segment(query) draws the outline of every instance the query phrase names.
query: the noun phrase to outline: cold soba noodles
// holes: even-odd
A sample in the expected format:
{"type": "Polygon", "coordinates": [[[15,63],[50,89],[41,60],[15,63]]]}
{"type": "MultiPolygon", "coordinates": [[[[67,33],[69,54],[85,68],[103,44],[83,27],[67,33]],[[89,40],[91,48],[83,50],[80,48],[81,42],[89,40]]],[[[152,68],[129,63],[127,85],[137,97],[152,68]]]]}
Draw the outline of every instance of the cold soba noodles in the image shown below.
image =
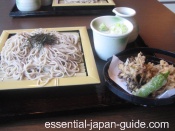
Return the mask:
{"type": "Polygon", "coordinates": [[[64,0],[64,3],[96,3],[100,0],[64,0]]]}
{"type": "Polygon", "coordinates": [[[79,68],[78,64],[82,62],[82,53],[80,44],[79,40],[79,36],[69,33],[64,34],[56,31],[50,31],[41,29],[37,29],[32,32],[25,32],[19,33],[9,38],[5,43],[4,47],[2,48],[1,55],[0,67],[2,76],[1,75],[2,80],[7,79],[23,80],[24,79],[33,80],[37,80],[37,85],[43,86],[48,83],[51,79],[56,77],[73,76],[77,72],[79,72],[79,68]]]}

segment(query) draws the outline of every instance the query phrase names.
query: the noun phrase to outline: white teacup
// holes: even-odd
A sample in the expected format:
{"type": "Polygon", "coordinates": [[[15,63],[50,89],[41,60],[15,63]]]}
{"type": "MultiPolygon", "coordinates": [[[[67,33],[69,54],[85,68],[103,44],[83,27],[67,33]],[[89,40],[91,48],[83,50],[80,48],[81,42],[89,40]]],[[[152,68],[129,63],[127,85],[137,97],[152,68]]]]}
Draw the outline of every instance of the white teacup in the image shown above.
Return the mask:
{"type": "Polygon", "coordinates": [[[90,26],[93,32],[94,47],[97,54],[101,59],[106,61],[109,58],[113,56],[113,55],[118,53],[124,50],[125,49],[128,42],[129,37],[131,32],[132,32],[133,28],[133,24],[129,21],[127,19],[115,16],[101,16],[96,18],[91,21],[90,26]],[[127,30],[128,28],[127,32],[119,35],[120,34],[105,33],[107,32],[100,31],[99,27],[101,23],[105,23],[108,27],[109,26],[113,25],[118,22],[122,22],[125,26],[126,24],[127,30]]]}
{"type": "Polygon", "coordinates": [[[17,8],[21,11],[34,11],[38,10],[41,6],[41,0],[16,0],[16,4],[17,8]]]}

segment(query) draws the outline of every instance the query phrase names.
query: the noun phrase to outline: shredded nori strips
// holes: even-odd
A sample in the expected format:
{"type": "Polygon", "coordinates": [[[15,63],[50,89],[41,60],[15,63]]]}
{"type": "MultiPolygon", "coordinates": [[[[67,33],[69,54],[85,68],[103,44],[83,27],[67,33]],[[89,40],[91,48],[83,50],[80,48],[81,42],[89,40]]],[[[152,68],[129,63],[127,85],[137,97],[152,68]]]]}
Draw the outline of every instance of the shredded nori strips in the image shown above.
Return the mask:
{"type": "Polygon", "coordinates": [[[42,33],[40,34],[36,34],[30,37],[29,40],[30,45],[31,43],[32,48],[39,48],[40,49],[46,45],[51,45],[56,44],[57,37],[53,34],[46,34],[42,33]]]}

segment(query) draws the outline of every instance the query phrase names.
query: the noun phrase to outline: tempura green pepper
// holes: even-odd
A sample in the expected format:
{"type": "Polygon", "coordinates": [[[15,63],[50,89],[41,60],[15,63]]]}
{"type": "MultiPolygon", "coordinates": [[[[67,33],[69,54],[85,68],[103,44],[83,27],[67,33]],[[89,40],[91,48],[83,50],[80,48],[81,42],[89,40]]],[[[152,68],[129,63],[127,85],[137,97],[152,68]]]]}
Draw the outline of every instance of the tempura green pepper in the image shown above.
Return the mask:
{"type": "Polygon", "coordinates": [[[149,82],[144,85],[139,89],[132,93],[135,95],[141,97],[146,97],[155,91],[159,89],[164,85],[166,84],[169,73],[170,72],[165,72],[167,73],[160,73],[153,77],[149,82]]]}

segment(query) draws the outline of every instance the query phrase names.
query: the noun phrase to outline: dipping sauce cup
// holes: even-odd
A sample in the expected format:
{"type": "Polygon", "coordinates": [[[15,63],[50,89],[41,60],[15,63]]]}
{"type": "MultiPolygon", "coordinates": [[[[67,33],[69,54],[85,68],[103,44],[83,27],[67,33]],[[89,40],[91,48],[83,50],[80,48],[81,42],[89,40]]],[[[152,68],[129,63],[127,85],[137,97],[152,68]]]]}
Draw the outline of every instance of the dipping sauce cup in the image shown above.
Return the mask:
{"type": "Polygon", "coordinates": [[[103,16],[95,18],[91,21],[90,26],[93,32],[93,36],[94,46],[96,52],[100,59],[107,61],[107,59],[120,52],[124,50],[125,49],[128,42],[129,37],[133,29],[133,25],[131,22],[124,18],[116,16],[103,16]],[[121,34],[122,33],[111,33],[111,28],[112,30],[116,27],[113,26],[119,23],[121,23],[127,27],[127,31],[126,32],[121,34]],[[100,29],[101,24],[104,24],[109,29],[108,31],[104,31],[100,29]]]}

